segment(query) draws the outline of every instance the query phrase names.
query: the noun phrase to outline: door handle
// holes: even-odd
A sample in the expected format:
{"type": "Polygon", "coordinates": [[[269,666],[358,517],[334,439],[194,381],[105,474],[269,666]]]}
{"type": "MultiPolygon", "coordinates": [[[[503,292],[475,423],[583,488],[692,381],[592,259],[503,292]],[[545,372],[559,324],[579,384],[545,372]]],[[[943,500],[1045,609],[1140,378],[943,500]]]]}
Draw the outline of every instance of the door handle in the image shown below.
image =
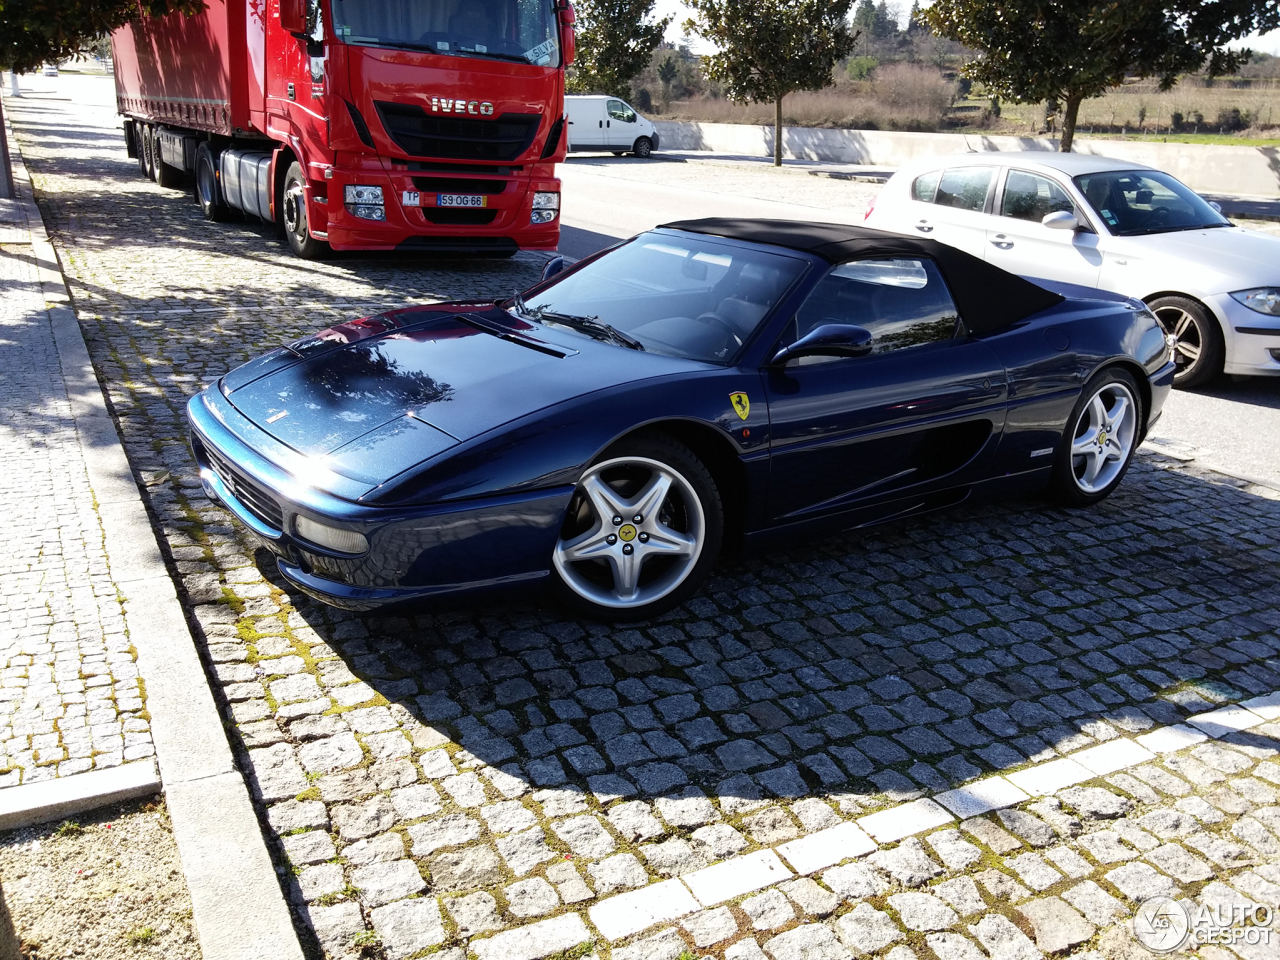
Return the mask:
{"type": "Polygon", "coordinates": [[[287,85],[287,93],[288,99],[292,101],[296,99],[296,95],[295,84],[290,81],[287,85]]]}
{"type": "Polygon", "coordinates": [[[1010,249],[1014,246],[1014,242],[1010,240],[1009,241],[1005,235],[998,235],[989,242],[1001,249],[1010,249]]]}
{"type": "Polygon", "coordinates": [[[1121,259],[1115,259],[1114,262],[1117,265],[1127,265],[1127,260],[1121,259]]]}
{"type": "Polygon", "coordinates": [[[934,227],[929,224],[927,220],[921,220],[914,226],[918,231],[927,233],[933,231],[934,227]]]}

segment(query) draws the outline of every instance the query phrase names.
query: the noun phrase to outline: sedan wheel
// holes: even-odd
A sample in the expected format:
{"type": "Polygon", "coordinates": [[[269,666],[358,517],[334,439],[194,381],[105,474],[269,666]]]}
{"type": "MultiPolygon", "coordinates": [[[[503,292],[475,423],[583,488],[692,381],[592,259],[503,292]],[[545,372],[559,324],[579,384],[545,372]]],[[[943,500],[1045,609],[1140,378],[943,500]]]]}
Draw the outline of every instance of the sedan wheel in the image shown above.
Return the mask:
{"type": "Polygon", "coordinates": [[[1174,337],[1175,387],[1194,387],[1208,383],[1222,372],[1225,349],[1221,331],[1215,319],[1198,303],[1185,297],[1166,297],[1153,301],[1149,306],[1167,333],[1174,337]]]}
{"type": "Polygon", "coordinates": [[[582,475],[568,509],[552,558],[562,597],[587,615],[609,620],[649,618],[679,603],[701,583],[719,551],[723,523],[719,497],[710,474],[686,447],[665,438],[632,442],[593,465],[582,475]]]}
{"type": "Polygon", "coordinates": [[[1070,505],[1087,505],[1104,499],[1118,486],[1129,466],[1141,436],[1142,410],[1136,383],[1127,372],[1113,368],[1099,373],[1086,385],[1060,444],[1056,461],[1054,483],[1059,498],[1070,505]]]}

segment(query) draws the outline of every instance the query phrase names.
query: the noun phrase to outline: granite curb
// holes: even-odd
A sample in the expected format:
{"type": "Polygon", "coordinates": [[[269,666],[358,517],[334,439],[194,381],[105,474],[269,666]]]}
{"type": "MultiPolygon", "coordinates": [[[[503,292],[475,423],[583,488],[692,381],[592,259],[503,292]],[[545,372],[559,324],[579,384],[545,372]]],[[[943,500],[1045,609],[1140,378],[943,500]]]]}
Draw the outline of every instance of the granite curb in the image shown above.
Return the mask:
{"type": "Polygon", "coordinates": [[[108,804],[163,788],[192,904],[194,924],[204,960],[301,960],[303,954],[242,775],[237,769],[189,627],[105,400],[73,309],[56,251],[50,243],[15,136],[8,136],[15,183],[28,219],[31,246],[90,483],[94,492],[113,580],[123,596],[126,622],[146,685],[159,777],[152,762],[128,765],[106,774],[88,773],[38,784],[0,809],[0,829],[36,822],[108,804]]]}

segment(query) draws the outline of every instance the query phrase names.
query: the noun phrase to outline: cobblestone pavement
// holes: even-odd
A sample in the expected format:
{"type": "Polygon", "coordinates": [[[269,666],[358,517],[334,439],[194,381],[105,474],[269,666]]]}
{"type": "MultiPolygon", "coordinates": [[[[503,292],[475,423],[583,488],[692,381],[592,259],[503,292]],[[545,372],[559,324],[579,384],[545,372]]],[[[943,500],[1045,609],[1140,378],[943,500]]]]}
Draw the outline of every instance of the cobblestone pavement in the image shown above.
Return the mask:
{"type": "MultiPolygon", "coordinates": [[[[398,617],[345,615],[293,594],[202,493],[183,440],[182,404],[200,385],[246,357],[312,329],[396,302],[509,290],[534,278],[538,258],[474,265],[347,258],[312,265],[291,260],[261,228],[203,224],[190,201],[137,179],[107,111],[30,101],[14,108],[24,151],[64,256],[81,321],[167,546],[303,933],[315,955],[519,959],[594,954],[607,960],[673,960],[687,953],[743,960],[840,960],[865,953],[900,960],[1026,960],[1057,952],[1118,959],[1140,955],[1124,924],[1143,897],[1165,891],[1210,904],[1280,901],[1278,710],[1256,701],[1257,714],[1222,707],[1280,689],[1280,507],[1271,491],[1145,453],[1115,497],[1090,511],[1056,511],[1034,500],[962,509],[721,565],[707,589],[660,621],[621,629],[572,619],[538,601],[398,617]]],[[[1237,945],[1247,960],[1280,950],[1237,945]]],[[[1204,946],[1203,960],[1236,956],[1204,946]]]]}
{"type": "MultiPolygon", "coordinates": [[[[29,242],[0,243],[0,463],[0,511],[0,710],[0,789],[149,758],[154,753],[138,673],[104,551],[101,527],[62,377],[59,360],[29,242]]],[[[6,237],[28,237],[19,204],[5,205],[6,237]]]]}

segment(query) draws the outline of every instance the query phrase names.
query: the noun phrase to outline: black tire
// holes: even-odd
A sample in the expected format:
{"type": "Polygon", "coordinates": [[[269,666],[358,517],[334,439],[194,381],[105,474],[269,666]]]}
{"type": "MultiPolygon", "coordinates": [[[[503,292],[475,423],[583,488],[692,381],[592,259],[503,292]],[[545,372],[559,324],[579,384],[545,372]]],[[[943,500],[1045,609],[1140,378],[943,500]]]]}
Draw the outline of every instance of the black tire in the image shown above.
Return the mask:
{"type": "Polygon", "coordinates": [[[155,156],[155,145],[153,128],[149,125],[143,125],[141,134],[143,163],[143,171],[146,177],[152,181],[156,181],[155,156]]]}
{"type": "Polygon", "coordinates": [[[330,250],[326,242],[318,240],[311,235],[307,220],[305,198],[305,180],[300,164],[294,160],[290,165],[286,174],[277,206],[277,222],[293,252],[302,259],[309,260],[321,258],[330,250]]]}
{"type": "Polygon", "coordinates": [[[1174,351],[1176,368],[1174,386],[1180,388],[1192,388],[1206,385],[1222,374],[1225,357],[1225,343],[1219,323],[1201,303],[1185,297],[1169,296],[1154,300],[1148,305],[1166,331],[1179,339],[1174,351]]]}
{"type": "Polygon", "coordinates": [[[163,188],[170,189],[179,189],[183,186],[184,178],[184,171],[170,165],[164,161],[158,132],[153,140],[156,175],[156,183],[163,188]]]}
{"type": "Polygon", "coordinates": [[[218,153],[206,142],[198,144],[195,160],[195,196],[205,219],[216,222],[227,219],[229,211],[223,199],[218,174],[218,153]]]}
{"type": "Polygon", "coordinates": [[[598,621],[627,622],[650,619],[684,602],[706,581],[719,555],[724,533],[723,505],[713,476],[690,449],[662,433],[627,438],[607,450],[586,470],[568,508],[554,551],[552,566],[552,589],[558,601],[578,615],[598,621]],[[654,465],[673,477],[668,491],[649,517],[601,518],[581,485],[597,476],[619,497],[634,497],[646,488],[645,472],[654,465]],[[599,592],[606,594],[615,589],[615,561],[602,559],[563,562],[562,547],[599,541],[616,530],[611,546],[600,546],[601,555],[637,551],[636,601],[616,598],[614,603],[599,603],[583,593],[584,580],[589,591],[594,579],[599,592]],[[654,550],[654,545],[663,542],[662,531],[677,533],[699,549],[689,560],[654,550]],[[653,600],[644,600],[644,592],[653,595],[653,600]]]}
{"type": "Polygon", "coordinates": [[[620,157],[624,155],[625,151],[612,151],[612,155],[616,157],[620,157]]]}
{"type": "Polygon", "coordinates": [[[1145,417],[1142,394],[1133,375],[1119,367],[1110,367],[1096,373],[1085,385],[1073,409],[1055,453],[1050,492],[1054,499],[1066,506],[1079,507],[1097,503],[1109,496],[1121,483],[1144,435],[1145,417]],[[1073,448],[1090,435],[1091,406],[1096,398],[1101,398],[1104,405],[1124,394],[1132,405],[1131,418],[1126,427],[1120,423],[1101,434],[1096,454],[1081,456],[1073,453],[1073,448]],[[1104,468],[1108,472],[1090,483],[1087,472],[1090,459],[1104,453],[1109,457],[1104,468]]]}
{"type": "Polygon", "coordinates": [[[145,128],[143,124],[136,122],[132,125],[132,133],[135,157],[140,175],[148,177],[144,134],[145,128]]]}
{"type": "Polygon", "coordinates": [[[651,155],[652,149],[652,141],[647,137],[639,137],[633,146],[633,154],[639,158],[647,158],[651,155]]]}

